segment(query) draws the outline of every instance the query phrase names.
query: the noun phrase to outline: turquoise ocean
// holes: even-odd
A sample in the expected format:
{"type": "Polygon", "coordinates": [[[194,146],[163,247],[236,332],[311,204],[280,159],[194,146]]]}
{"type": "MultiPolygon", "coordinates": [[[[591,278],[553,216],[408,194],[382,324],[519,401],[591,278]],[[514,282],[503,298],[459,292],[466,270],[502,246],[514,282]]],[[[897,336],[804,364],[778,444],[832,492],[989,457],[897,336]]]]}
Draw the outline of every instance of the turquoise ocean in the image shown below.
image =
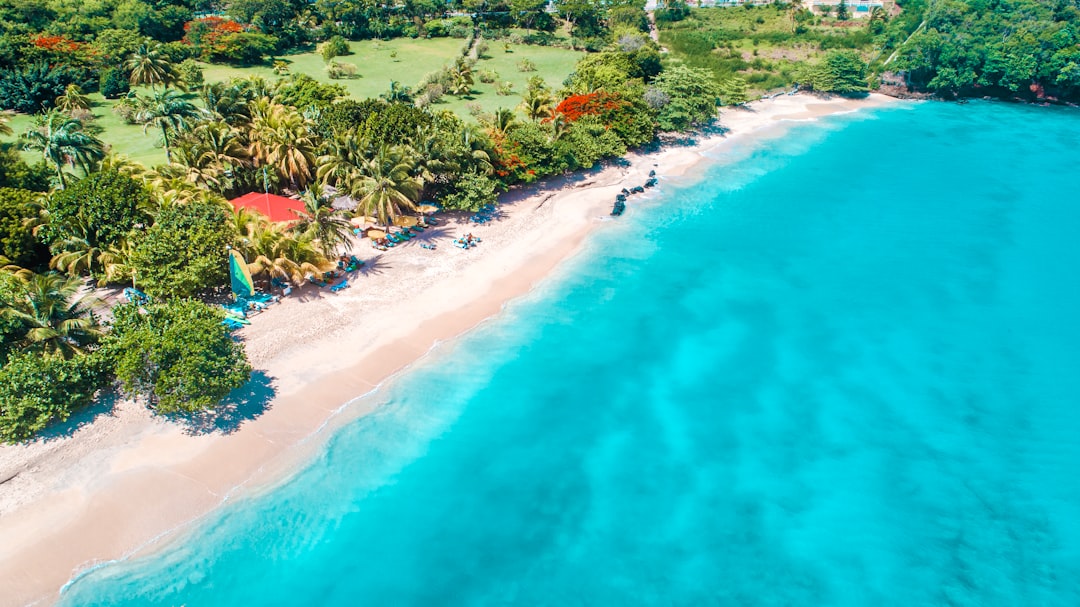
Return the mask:
{"type": "Polygon", "coordinates": [[[62,605],[255,606],[456,605],[1080,606],[1080,110],[988,104],[903,104],[789,126],[783,136],[735,142],[683,180],[666,180],[648,198],[632,198],[628,214],[593,235],[586,249],[535,291],[462,338],[436,348],[426,359],[373,395],[382,408],[337,430],[304,469],[271,491],[230,501],[162,551],[97,568],[74,581],[61,596],[62,605]]]}

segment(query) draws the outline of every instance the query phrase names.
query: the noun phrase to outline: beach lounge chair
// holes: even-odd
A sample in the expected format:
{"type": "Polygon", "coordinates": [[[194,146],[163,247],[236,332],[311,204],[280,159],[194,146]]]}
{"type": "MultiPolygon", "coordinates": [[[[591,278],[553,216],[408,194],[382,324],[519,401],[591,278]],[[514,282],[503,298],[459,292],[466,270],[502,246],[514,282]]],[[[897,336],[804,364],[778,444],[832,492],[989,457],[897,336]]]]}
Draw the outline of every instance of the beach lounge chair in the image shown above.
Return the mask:
{"type": "Polygon", "coordinates": [[[123,290],[122,294],[127,302],[139,305],[145,305],[150,303],[151,299],[149,296],[135,288],[131,287],[128,287],[123,290]]]}
{"type": "Polygon", "coordinates": [[[330,291],[335,293],[347,288],[349,288],[348,280],[344,280],[330,287],[330,291]]]}
{"type": "Polygon", "coordinates": [[[242,302],[233,302],[235,303],[224,304],[220,304],[228,317],[240,319],[246,319],[248,315],[248,306],[242,302]]]}

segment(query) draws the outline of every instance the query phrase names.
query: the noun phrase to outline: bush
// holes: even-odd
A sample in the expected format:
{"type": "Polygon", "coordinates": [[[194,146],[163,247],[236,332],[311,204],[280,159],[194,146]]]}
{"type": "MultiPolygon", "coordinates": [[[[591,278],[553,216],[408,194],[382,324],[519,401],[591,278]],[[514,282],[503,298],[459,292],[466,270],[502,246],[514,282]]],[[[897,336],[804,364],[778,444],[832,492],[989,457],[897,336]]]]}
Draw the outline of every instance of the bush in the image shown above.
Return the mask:
{"type": "Polygon", "coordinates": [[[127,96],[114,105],[112,110],[121,120],[130,125],[138,123],[138,117],[139,109],[137,99],[132,96],[127,96]]]}
{"type": "Polygon", "coordinates": [[[54,175],[53,170],[40,161],[33,165],[28,165],[21,157],[17,149],[0,146],[0,188],[13,188],[29,190],[36,192],[44,192],[50,190],[50,182],[54,175]]]}
{"type": "Polygon", "coordinates": [[[66,67],[53,67],[43,61],[19,70],[8,70],[0,71],[0,108],[30,114],[46,111],[54,107],[56,99],[65,93],[66,87],[70,84],[76,84],[85,90],[97,89],[97,81],[87,84],[76,71],[66,67]]]}
{"type": "Polygon", "coordinates": [[[121,68],[114,67],[112,68],[106,68],[102,73],[100,78],[99,87],[101,93],[107,99],[117,99],[127,94],[130,90],[130,83],[128,74],[121,68]]]}
{"type": "Polygon", "coordinates": [[[444,208],[450,210],[456,210],[477,211],[486,204],[493,203],[497,200],[497,182],[483,175],[468,173],[457,180],[450,191],[441,197],[441,202],[444,208]]]}
{"type": "Polygon", "coordinates": [[[36,238],[32,228],[25,221],[35,215],[34,204],[41,194],[22,189],[0,188],[0,256],[5,257],[12,263],[25,268],[35,268],[47,265],[49,258],[48,250],[36,238]]]}
{"type": "Polygon", "coordinates": [[[55,193],[48,202],[49,222],[42,230],[43,237],[49,242],[54,243],[71,237],[86,238],[91,245],[103,248],[116,244],[138,225],[148,224],[150,219],[145,210],[151,204],[150,194],[141,182],[116,170],[94,173],[55,193]],[[80,225],[77,231],[73,228],[74,224],[80,225]]]}
{"type": "Polygon", "coordinates": [[[184,204],[167,207],[160,211],[153,226],[137,235],[130,263],[135,270],[140,286],[149,294],[160,297],[188,297],[206,290],[224,285],[227,280],[226,250],[232,243],[234,231],[223,207],[208,202],[194,201],[184,204]]]}
{"type": "Polygon", "coordinates": [[[232,340],[223,324],[224,312],[195,300],[183,299],[139,308],[131,304],[115,307],[112,329],[103,342],[102,353],[112,364],[116,375],[129,395],[145,397],[159,413],[193,412],[214,407],[232,391],[248,381],[251,371],[242,345],[232,340]]]}
{"type": "Polygon", "coordinates": [[[590,168],[602,159],[620,156],[626,153],[626,147],[616,133],[604,125],[597,116],[585,116],[572,124],[565,135],[558,142],[568,156],[573,159],[572,163],[575,168],[590,168]]]}
{"type": "Polygon", "coordinates": [[[324,84],[307,75],[301,74],[295,74],[280,82],[274,95],[275,101],[297,108],[305,108],[312,105],[321,106],[326,106],[347,95],[347,91],[340,84],[324,84]]]}
{"type": "Polygon", "coordinates": [[[11,356],[0,369],[0,441],[11,443],[26,440],[52,423],[68,419],[72,413],[89,405],[98,391],[103,387],[106,377],[101,358],[94,354],[81,356],[66,360],[58,355],[45,355],[33,353],[22,353],[11,356]]]}
{"type": "Polygon", "coordinates": [[[489,69],[485,69],[478,72],[478,77],[481,83],[493,83],[499,79],[499,74],[494,70],[489,69]]]}
{"type": "Polygon", "coordinates": [[[506,81],[501,83],[496,87],[496,91],[497,95],[504,96],[508,96],[514,94],[513,90],[514,86],[512,82],[506,81]]]}
{"type": "Polygon", "coordinates": [[[351,54],[351,51],[347,42],[341,35],[335,35],[330,38],[320,46],[319,53],[327,64],[336,57],[351,54]]]}
{"type": "Polygon", "coordinates": [[[326,67],[328,77],[332,79],[348,79],[355,78],[357,74],[357,69],[355,65],[348,63],[339,63],[335,61],[331,61],[326,67]]]}
{"type": "Polygon", "coordinates": [[[203,69],[192,59],[186,59],[177,66],[177,72],[184,84],[189,89],[196,89],[204,84],[203,69]]]}
{"type": "Polygon", "coordinates": [[[517,63],[517,68],[519,72],[535,72],[537,69],[535,63],[530,60],[526,58],[527,59],[523,59],[517,63]]]}

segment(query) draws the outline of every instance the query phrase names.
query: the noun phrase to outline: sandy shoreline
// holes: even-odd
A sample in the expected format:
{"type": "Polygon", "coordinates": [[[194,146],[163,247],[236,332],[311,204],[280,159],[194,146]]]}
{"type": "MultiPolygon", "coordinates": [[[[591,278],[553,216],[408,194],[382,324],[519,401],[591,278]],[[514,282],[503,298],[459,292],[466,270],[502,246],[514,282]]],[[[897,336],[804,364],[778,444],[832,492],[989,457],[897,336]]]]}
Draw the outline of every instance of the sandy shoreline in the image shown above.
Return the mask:
{"type": "Polygon", "coordinates": [[[321,430],[367,413],[370,404],[343,407],[426,354],[436,342],[451,339],[497,313],[507,301],[522,296],[579,249],[589,233],[607,223],[612,200],[620,188],[643,184],[650,169],[665,178],[682,175],[733,138],[769,133],[780,121],[805,120],[892,102],[879,94],[860,101],[798,95],[757,102],[750,109],[725,111],[720,122],[729,130],[724,136],[701,137],[697,144],[628,156],[628,162],[515,192],[504,199],[500,220],[476,227],[451,219],[423,235],[440,246],[432,252],[411,243],[382,254],[364,245],[353,251],[369,263],[365,271],[349,279],[353,287],[337,294],[308,287],[254,319],[241,333],[257,375],[250,396],[228,417],[200,429],[156,419],[138,404],[127,403],[83,415],[84,425],[71,424],[48,439],[25,445],[0,447],[0,592],[0,606],[54,602],[62,585],[78,572],[99,563],[147,551],[240,491],[247,492],[285,478],[327,434],[321,430]],[[468,231],[484,238],[479,248],[464,251],[452,246],[449,240],[468,231]]]}

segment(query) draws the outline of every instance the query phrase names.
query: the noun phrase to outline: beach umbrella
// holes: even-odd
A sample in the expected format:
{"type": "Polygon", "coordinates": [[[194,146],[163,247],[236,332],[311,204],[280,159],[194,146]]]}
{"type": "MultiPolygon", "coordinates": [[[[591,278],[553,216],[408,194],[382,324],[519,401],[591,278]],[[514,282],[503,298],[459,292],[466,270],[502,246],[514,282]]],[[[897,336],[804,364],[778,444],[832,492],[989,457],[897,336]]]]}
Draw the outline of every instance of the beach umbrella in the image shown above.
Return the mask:
{"type": "Polygon", "coordinates": [[[440,209],[436,205],[424,204],[417,207],[418,211],[425,214],[431,214],[436,212],[440,209]]]}
{"type": "Polygon", "coordinates": [[[393,222],[395,226],[402,227],[411,227],[416,225],[419,223],[417,218],[409,216],[400,216],[395,218],[393,222]]]}
{"type": "Polygon", "coordinates": [[[349,220],[352,226],[359,227],[369,224],[370,222],[365,221],[366,218],[360,217],[354,217],[349,220]]]}
{"type": "Polygon", "coordinates": [[[367,230],[366,236],[373,240],[378,240],[386,237],[386,233],[383,231],[375,229],[367,230]]]}

